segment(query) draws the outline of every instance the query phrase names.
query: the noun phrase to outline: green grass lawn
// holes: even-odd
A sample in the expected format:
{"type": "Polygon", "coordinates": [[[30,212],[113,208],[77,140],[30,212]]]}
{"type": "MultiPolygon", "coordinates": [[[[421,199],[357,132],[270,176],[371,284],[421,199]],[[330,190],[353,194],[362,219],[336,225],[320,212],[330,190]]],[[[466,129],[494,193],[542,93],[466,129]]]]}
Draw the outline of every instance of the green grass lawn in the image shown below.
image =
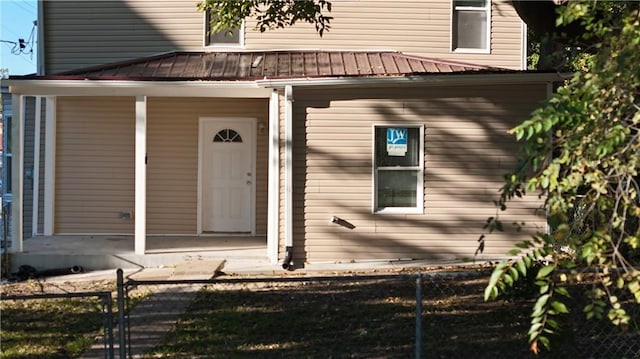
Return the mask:
{"type": "MultiPolygon", "coordinates": [[[[146,358],[412,358],[415,351],[415,303],[416,294],[415,279],[398,277],[367,279],[355,279],[276,282],[272,281],[228,284],[220,283],[206,285],[161,343],[146,358]]],[[[526,342],[531,302],[514,298],[486,302],[482,299],[487,277],[448,276],[439,278],[425,278],[423,282],[422,347],[423,358],[533,358],[526,342]]],[[[103,319],[101,299],[94,297],[79,299],[59,299],[8,301],[3,299],[0,303],[1,327],[0,358],[76,358],[93,344],[97,335],[102,335],[103,319]]],[[[552,343],[554,351],[542,353],[541,358],[559,358],[584,357],[585,352],[595,358],[631,357],[638,337],[637,327],[621,335],[613,332],[607,327],[589,327],[587,331],[570,332],[552,343]]],[[[130,293],[133,307],[148,296],[154,286],[143,286],[130,293]]],[[[576,306],[570,317],[578,329],[584,322],[580,307],[576,306]]],[[[94,291],[114,287],[110,286],[91,287],[94,291]]],[[[20,294],[6,291],[4,295],[20,294]]]]}
{"type": "MultiPolygon", "coordinates": [[[[209,286],[202,291],[166,338],[165,343],[154,350],[148,357],[181,358],[203,357],[212,358],[412,358],[415,351],[415,280],[397,279],[350,282],[340,281],[284,284],[280,283],[252,284],[242,287],[233,287],[222,285],[209,286]]],[[[459,280],[455,283],[425,283],[422,343],[424,357],[435,358],[498,358],[509,352],[509,357],[530,358],[526,337],[528,314],[526,306],[503,305],[499,302],[484,303],[481,293],[487,280],[459,280]]]]}
{"type": "Polygon", "coordinates": [[[94,343],[96,335],[102,332],[103,324],[103,317],[101,305],[98,298],[84,298],[82,299],[52,299],[36,300],[2,301],[0,305],[1,321],[1,344],[0,357],[4,359],[30,358],[72,358],[77,357],[94,343]]]}

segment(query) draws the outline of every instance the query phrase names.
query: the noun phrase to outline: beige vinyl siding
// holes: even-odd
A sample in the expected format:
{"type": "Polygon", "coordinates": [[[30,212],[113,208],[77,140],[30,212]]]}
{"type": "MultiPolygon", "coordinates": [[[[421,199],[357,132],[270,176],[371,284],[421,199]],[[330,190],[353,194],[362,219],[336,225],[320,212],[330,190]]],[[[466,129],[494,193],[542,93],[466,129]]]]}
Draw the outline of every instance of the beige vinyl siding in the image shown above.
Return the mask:
{"type": "MultiPolygon", "coordinates": [[[[268,101],[261,99],[218,99],[196,98],[149,98],[148,103],[148,118],[147,213],[147,229],[149,234],[196,234],[197,228],[198,131],[200,117],[253,117],[268,129],[268,101]]],[[[266,133],[257,133],[256,160],[256,235],[266,235],[267,219],[267,197],[268,161],[267,137],[266,133]]]]}
{"type": "MultiPolygon", "coordinates": [[[[491,202],[497,198],[502,176],[514,165],[517,145],[506,131],[526,118],[546,93],[545,85],[512,86],[504,85],[487,87],[430,88],[311,91],[299,89],[295,92],[294,175],[294,234],[296,255],[310,262],[361,259],[423,258],[454,260],[473,257],[486,219],[497,211],[491,202]],[[424,214],[373,214],[372,145],[373,125],[425,125],[424,214]],[[330,223],[331,216],[340,217],[356,227],[349,229],[330,223]]],[[[514,203],[503,215],[504,222],[526,221],[529,230],[544,229],[544,221],[535,211],[541,203],[534,194],[514,203]]],[[[519,234],[507,227],[507,234],[492,234],[483,256],[489,257],[504,256],[517,240],[526,238],[526,233],[519,234]]]]}
{"type": "Polygon", "coordinates": [[[134,208],[134,151],[135,99],[116,97],[103,98],[85,97],[59,97],[57,101],[57,125],[56,156],[55,233],[133,233],[133,220],[120,219],[120,212],[127,211],[132,212],[134,208]]]}
{"type": "MultiPolygon", "coordinates": [[[[133,233],[133,220],[119,219],[120,212],[133,211],[135,195],[134,188],[134,98],[83,98],[59,97],[58,104],[56,191],[56,233],[133,233]]],[[[197,234],[198,125],[199,117],[253,117],[267,127],[268,115],[268,101],[260,99],[154,98],[148,98],[147,139],[147,230],[149,234],[197,234]]],[[[256,234],[266,234],[267,218],[267,135],[257,133],[256,176],[256,234]]]]}
{"type": "Polygon", "coordinates": [[[203,45],[203,14],[197,11],[196,1],[184,0],[167,0],[151,1],[145,0],[67,1],[43,1],[45,30],[44,34],[46,74],[51,74],[67,70],[142,57],[175,50],[201,50],[203,45]]]}
{"type": "Polygon", "coordinates": [[[33,139],[40,141],[39,166],[39,176],[38,191],[39,195],[38,202],[38,213],[37,217],[38,219],[37,234],[42,234],[44,231],[44,195],[45,175],[44,177],[46,146],[45,138],[46,114],[46,98],[41,98],[41,111],[42,111],[40,127],[40,139],[33,139]]]}
{"type": "Polygon", "coordinates": [[[451,48],[451,28],[452,4],[451,0],[433,0],[427,1],[417,0],[395,1],[378,0],[352,1],[333,1],[331,29],[321,37],[317,36],[312,25],[301,24],[291,28],[274,30],[263,33],[251,30],[256,23],[248,21],[245,44],[247,49],[262,49],[266,48],[285,49],[301,49],[393,50],[415,55],[455,60],[506,68],[520,69],[522,56],[521,49],[522,41],[521,37],[522,23],[509,1],[492,1],[491,50],[489,54],[467,53],[452,53],[451,48]]]}
{"type": "MultiPolygon", "coordinates": [[[[254,29],[255,21],[248,20],[245,29],[245,50],[299,49],[392,50],[413,54],[518,69],[521,65],[521,21],[509,1],[492,1],[491,54],[467,54],[451,52],[451,0],[410,0],[398,1],[376,0],[342,0],[333,2],[331,29],[320,38],[311,25],[301,23],[291,28],[273,30],[262,33],[254,29]]],[[[45,65],[47,74],[178,50],[204,51],[204,15],[196,10],[196,1],[180,0],[64,1],[44,1],[45,46],[46,52],[45,65]]],[[[237,47],[215,49],[238,51],[237,47]]]]}
{"type": "Polygon", "coordinates": [[[35,97],[25,97],[24,114],[25,118],[24,133],[24,172],[23,195],[23,234],[24,238],[32,238],[32,226],[33,194],[34,196],[33,187],[34,149],[34,142],[36,105],[35,97]]]}

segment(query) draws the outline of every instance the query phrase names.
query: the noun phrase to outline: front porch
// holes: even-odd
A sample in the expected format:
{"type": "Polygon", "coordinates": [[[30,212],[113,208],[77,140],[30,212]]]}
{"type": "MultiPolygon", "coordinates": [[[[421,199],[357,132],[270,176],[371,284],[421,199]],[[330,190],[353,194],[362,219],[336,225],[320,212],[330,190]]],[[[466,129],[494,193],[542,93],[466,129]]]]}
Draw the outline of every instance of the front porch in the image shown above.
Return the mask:
{"type": "Polygon", "coordinates": [[[90,236],[37,236],[24,240],[23,252],[11,254],[10,265],[13,273],[22,265],[29,265],[39,270],[43,270],[81,266],[85,271],[107,269],[126,268],[171,267],[180,263],[204,261],[234,264],[234,267],[245,267],[249,270],[254,269],[259,270],[277,266],[270,264],[267,254],[266,237],[232,236],[146,236],[147,249],[144,255],[134,254],[134,235],[94,235],[90,236]]]}

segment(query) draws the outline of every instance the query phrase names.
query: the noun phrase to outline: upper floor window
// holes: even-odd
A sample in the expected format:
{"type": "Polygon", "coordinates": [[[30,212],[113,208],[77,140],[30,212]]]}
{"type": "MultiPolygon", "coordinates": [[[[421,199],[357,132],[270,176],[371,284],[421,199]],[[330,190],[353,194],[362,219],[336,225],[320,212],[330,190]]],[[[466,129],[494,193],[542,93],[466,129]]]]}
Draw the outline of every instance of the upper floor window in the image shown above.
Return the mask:
{"type": "Polygon", "coordinates": [[[491,0],[453,0],[453,11],[451,31],[452,41],[452,50],[458,52],[489,52],[490,48],[490,28],[491,18],[490,14],[491,0]]]}
{"type": "Polygon", "coordinates": [[[211,31],[211,22],[212,18],[210,13],[206,13],[205,20],[205,36],[204,40],[205,46],[243,46],[242,37],[243,31],[242,27],[229,30],[220,31],[216,33],[211,31]]]}

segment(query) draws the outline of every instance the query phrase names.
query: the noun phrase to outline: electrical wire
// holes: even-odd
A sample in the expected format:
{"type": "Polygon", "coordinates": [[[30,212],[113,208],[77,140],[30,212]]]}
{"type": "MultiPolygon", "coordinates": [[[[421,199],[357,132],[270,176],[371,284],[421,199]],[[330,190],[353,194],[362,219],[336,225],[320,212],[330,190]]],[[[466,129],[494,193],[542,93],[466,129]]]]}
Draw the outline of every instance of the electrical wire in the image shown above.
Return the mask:
{"type": "Polygon", "coordinates": [[[1,43],[5,43],[13,45],[11,49],[11,54],[16,55],[20,55],[29,54],[31,58],[34,52],[35,40],[37,21],[33,21],[33,25],[29,36],[26,40],[23,38],[19,38],[18,41],[0,40],[1,43]]]}

